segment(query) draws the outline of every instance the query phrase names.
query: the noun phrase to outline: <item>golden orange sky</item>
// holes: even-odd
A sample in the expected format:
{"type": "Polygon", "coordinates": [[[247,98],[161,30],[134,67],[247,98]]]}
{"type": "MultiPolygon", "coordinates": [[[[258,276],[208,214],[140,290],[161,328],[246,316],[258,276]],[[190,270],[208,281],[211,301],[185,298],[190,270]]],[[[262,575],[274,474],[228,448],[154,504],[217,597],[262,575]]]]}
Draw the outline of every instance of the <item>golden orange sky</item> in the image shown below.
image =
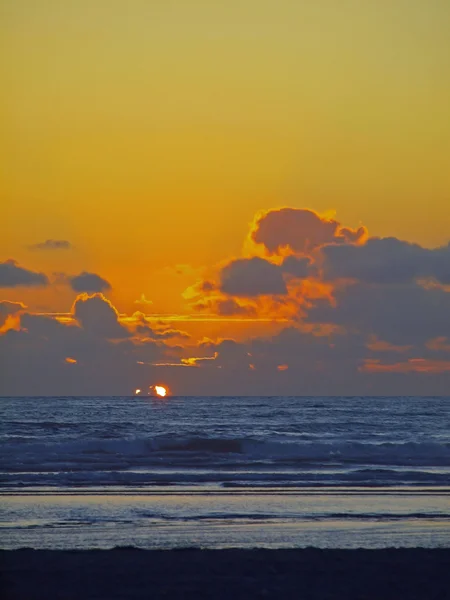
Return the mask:
{"type": "MultiPolygon", "coordinates": [[[[66,279],[85,271],[99,275],[112,285],[107,296],[122,316],[138,311],[171,321],[183,315],[185,328],[198,339],[226,337],[241,339],[268,331],[264,318],[276,319],[271,333],[281,331],[283,319],[291,318],[301,296],[305,315],[312,297],[320,297],[319,284],[307,282],[300,291],[291,290],[287,301],[254,300],[241,322],[224,314],[209,325],[188,316],[197,313],[187,290],[213,279],[231,259],[265,252],[249,244],[249,231],[259,211],[286,207],[311,210],[354,230],[363,225],[371,236],[393,237],[433,248],[448,244],[450,225],[450,77],[450,4],[444,0],[379,0],[373,3],[356,0],[302,2],[287,0],[233,0],[218,3],[205,0],[123,1],[117,0],[3,0],[0,9],[3,60],[0,66],[3,93],[0,105],[3,119],[0,260],[13,259],[26,269],[47,274],[51,286],[1,289],[1,300],[23,302],[33,313],[69,312],[76,296],[66,279]],[[67,240],[70,250],[30,250],[47,240],[67,240]]],[[[212,292],[205,301],[213,313],[221,299],[212,292]]]]}
{"type": "Polygon", "coordinates": [[[86,270],[98,272],[114,283],[117,302],[124,311],[144,292],[160,310],[182,310],[179,294],[188,282],[166,271],[177,263],[201,267],[239,253],[249,222],[258,209],[286,205],[336,211],[340,220],[353,226],[364,223],[373,235],[394,235],[430,246],[446,243],[450,221],[450,177],[447,165],[450,152],[450,41],[450,6],[443,0],[384,0],[372,2],[322,0],[317,2],[243,0],[218,3],[205,1],[123,2],[115,0],[5,0],[2,4],[1,32],[6,58],[2,64],[4,126],[1,255],[43,270],[86,270]],[[47,238],[70,239],[77,249],[70,257],[30,256],[25,246],[47,238]]]}

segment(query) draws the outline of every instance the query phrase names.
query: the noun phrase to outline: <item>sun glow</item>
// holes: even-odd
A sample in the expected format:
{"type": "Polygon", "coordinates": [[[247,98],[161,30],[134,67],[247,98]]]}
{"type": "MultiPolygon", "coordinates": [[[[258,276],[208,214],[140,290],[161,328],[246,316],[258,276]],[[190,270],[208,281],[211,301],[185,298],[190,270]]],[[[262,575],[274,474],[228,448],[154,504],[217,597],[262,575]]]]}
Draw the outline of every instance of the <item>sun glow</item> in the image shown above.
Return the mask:
{"type": "Polygon", "coordinates": [[[156,394],[161,397],[165,397],[167,394],[167,389],[163,386],[159,385],[155,385],[154,388],[156,394]]]}
{"type": "Polygon", "coordinates": [[[139,395],[141,393],[141,389],[136,389],[135,391],[135,395],[139,395]]]}

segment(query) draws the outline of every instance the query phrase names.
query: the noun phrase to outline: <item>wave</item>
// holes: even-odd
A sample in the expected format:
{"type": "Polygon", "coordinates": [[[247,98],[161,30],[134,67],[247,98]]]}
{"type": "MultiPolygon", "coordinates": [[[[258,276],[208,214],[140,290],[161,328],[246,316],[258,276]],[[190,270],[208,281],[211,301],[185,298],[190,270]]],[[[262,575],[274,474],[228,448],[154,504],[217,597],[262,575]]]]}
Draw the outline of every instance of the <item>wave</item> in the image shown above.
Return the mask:
{"type": "Polygon", "coordinates": [[[419,520],[425,519],[430,520],[450,520],[450,513],[435,512],[397,513],[382,512],[358,513],[359,512],[351,513],[319,513],[315,512],[307,513],[264,513],[248,513],[220,512],[218,513],[206,513],[190,515],[175,514],[171,515],[154,513],[144,513],[139,517],[149,519],[171,521],[181,521],[185,522],[194,521],[229,520],[261,521],[276,520],[337,520],[402,520],[406,519],[419,520]]]}
{"type": "Polygon", "coordinates": [[[18,530],[73,529],[89,527],[115,528],[119,526],[165,523],[177,524],[188,523],[217,523],[223,521],[229,523],[267,523],[297,521],[313,521],[317,522],[330,521],[373,521],[377,522],[420,521],[450,521],[450,514],[443,512],[415,512],[393,513],[384,512],[352,513],[340,513],[294,512],[281,514],[276,512],[270,513],[250,513],[226,512],[191,514],[170,514],[141,512],[129,518],[87,516],[83,518],[49,521],[7,522],[0,525],[0,531],[18,530]]]}
{"type": "Polygon", "coordinates": [[[445,474],[422,471],[390,471],[369,473],[360,470],[336,473],[310,473],[299,470],[296,474],[275,471],[262,473],[252,472],[223,472],[219,470],[212,470],[202,473],[187,469],[170,472],[151,472],[140,473],[131,471],[74,471],[62,469],[58,472],[12,473],[0,475],[0,482],[5,489],[18,489],[32,487],[46,487],[50,488],[73,487],[79,488],[90,487],[137,487],[206,486],[219,486],[223,488],[251,489],[296,488],[333,486],[370,487],[407,485],[412,486],[448,486],[450,482],[450,473],[445,474]]]}
{"type": "Polygon", "coordinates": [[[71,442],[4,444],[1,449],[2,465],[0,472],[0,483],[7,488],[33,486],[102,486],[219,485],[225,487],[315,486],[332,485],[368,486],[389,485],[450,485],[450,444],[433,442],[377,443],[260,440],[251,438],[224,438],[197,436],[157,436],[152,438],[79,440],[71,442]]]}
{"type": "Polygon", "coordinates": [[[272,463],[289,464],[350,464],[419,466],[424,465],[433,466],[450,465],[450,443],[414,442],[395,443],[391,442],[373,443],[353,442],[267,441],[250,438],[225,438],[192,436],[188,437],[158,436],[153,438],[121,439],[98,439],[63,442],[8,444],[2,445],[3,466],[7,468],[36,464],[43,468],[46,464],[69,462],[82,465],[107,462],[116,467],[120,464],[134,463],[140,465],[157,463],[163,466],[165,458],[170,459],[170,464],[183,463],[183,459],[197,458],[205,461],[215,458],[240,462],[268,461],[272,463]]]}

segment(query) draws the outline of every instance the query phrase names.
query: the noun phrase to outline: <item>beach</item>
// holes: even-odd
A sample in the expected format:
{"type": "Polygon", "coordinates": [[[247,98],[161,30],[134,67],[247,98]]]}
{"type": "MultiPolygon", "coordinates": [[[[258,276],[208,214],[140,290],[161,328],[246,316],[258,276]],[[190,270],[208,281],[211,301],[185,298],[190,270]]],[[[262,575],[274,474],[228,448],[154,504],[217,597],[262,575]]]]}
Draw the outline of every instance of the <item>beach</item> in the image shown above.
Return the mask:
{"type": "Polygon", "coordinates": [[[130,548],[117,548],[104,551],[49,551],[25,549],[10,551],[0,551],[2,597],[6,600],[46,600],[50,599],[79,600],[153,599],[250,598],[292,598],[308,600],[346,599],[375,600],[429,600],[450,598],[450,549],[321,550],[312,548],[288,550],[238,549],[216,550],[187,549],[164,551],[149,551],[130,548]]]}
{"type": "Polygon", "coordinates": [[[102,600],[154,598],[265,598],[389,600],[440,599],[450,598],[450,474],[449,399],[397,398],[172,398],[162,404],[145,398],[4,398],[1,403],[3,430],[0,438],[3,463],[0,472],[2,515],[0,521],[1,597],[12,600],[102,600]]]}

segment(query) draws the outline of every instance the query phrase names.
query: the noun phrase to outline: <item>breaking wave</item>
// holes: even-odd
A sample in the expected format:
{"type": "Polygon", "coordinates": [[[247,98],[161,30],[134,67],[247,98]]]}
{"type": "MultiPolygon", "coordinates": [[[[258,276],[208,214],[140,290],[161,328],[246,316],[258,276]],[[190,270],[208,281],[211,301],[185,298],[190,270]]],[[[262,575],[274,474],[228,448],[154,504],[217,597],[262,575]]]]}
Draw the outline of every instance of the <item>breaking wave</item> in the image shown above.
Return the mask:
{"type": "Polygon", "coordinates": [[[377,443],[347,442],[335,443],[262,441],[246,438],[170,437],[158,436],[154,438],[122,439],[102,439],[56,443],[4,444],[2,450],[4,458],[14,461],[35,461],[39,463],[70,458],[75,461],[86,462],[107,456],[126,460],[152,458],[163,455],[181,456],[234,455],[251,459],[269,459],[275,461],[293,460],[309,462],[368,462],[376,464],[423,465],[450,465],[450,444],[433,442],[377,443]]]}
{"type": "Polygon", "coordinates": [[[338,483],[352,485],[384,483],[406,483],[410,485],[427,483],[445,485],[450,483],[450,444],[433,442],[377,443],[343,442],[339,443],[263,441],[249,438],[225,438],[158,436],[153,438],[121,439],[100,439],[72,442],[9,444],[3,445],[3,462],[0,479],[5,485],[119,485],[180,484],[213,482],[229,486],[248,483],[254,485],[293,484],[302,485],[338,483]]]}

